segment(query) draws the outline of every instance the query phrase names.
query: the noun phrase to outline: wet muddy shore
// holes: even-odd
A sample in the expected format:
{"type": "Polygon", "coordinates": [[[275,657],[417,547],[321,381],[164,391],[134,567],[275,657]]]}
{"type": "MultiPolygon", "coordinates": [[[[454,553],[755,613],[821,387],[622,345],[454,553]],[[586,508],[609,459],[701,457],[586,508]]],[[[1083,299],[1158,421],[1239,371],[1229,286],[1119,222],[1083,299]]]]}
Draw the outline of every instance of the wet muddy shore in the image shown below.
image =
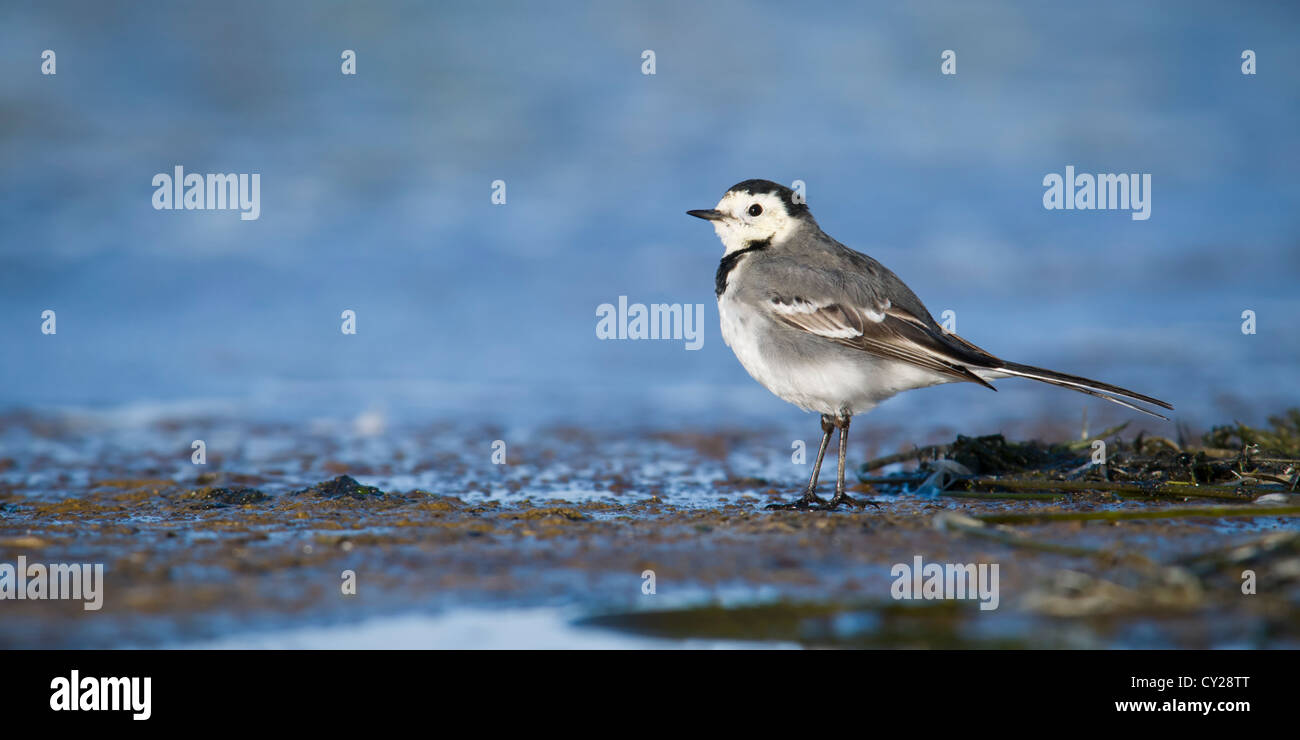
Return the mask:
{"type": "MultiPolygon", "coordinates": [[[[767,511],[764,505],[791,499],[800,489],[808,467],[791,463],[789,440],[755,432],[665,433],[542,428],[504,444],[504,465],[491,462],[501,430],[430,426],[369,436],[273,425],[210,425],[206,464],[195,465],[187,448],[170,443],[175,422],[154,422],[130,436],[33,416],[9,415],[0,426],[0,563],[103,563],[103,608],[91,611],[75,600],[0,600],[0,646],[10,648],[291,644],[303,630],[326,630],[315,646],[348,648],[356,628],[404,616],[437,621],[461,615],[500,615],[485,629],[511,631],[511,616],[554,608],[565,629],[600,646],[705,644],[838,647],[1300,647],[1300,499],[1273,482],[1254,480],[1222,496],[1128,495],[1111,490],[1054,490],[1048,478],[1039,491],[970,485],[918,494],[929,472],[905,461],[862,477],[904,481],[853,485],[854,495],[880,505],[834,511],[767,511]],[[996,608],[981,609],[978,599],[897,599],[897,565],[998,564],[996,608]]],[[[392,635],[390,647],[450,647],[445,632],[392,635]]],[[[527,633],[506,644],[526,646],[527,633]]]]}

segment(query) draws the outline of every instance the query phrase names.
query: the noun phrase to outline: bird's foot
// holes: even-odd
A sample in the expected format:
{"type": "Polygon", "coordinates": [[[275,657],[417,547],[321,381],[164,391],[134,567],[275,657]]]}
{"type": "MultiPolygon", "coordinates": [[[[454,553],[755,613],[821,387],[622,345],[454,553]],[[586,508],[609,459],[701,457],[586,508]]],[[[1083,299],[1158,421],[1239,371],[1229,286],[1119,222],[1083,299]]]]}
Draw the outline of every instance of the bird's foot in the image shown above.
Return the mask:
{"type": "Polygon", "coordinates": [[[791,503],[779,504],[769,504],[765,508],[769,510],[811,510],[827,508],[828,504],[826,500],[816,495],[814,491],[809,489],[797,500],[791,503]]]}
{"type": "Polygon", "coordinates": [[[868,505],[874,506],[878,508],[881,506],[878,502],[871,500],[867,500],[859,501],[849,496],[842,491],[836,494],[827,504],[828,508],[834,509],[841,504],[846,504],[852,507],[859,508],[863,508],[868,505]]]}
{"type": "Polygon", "coordinates": [[[830,508],[836,508],[842,504],[855,508],[862,506],[859,502],[842,491],[840,491],[832,498],[828,504],[830,508]]]}

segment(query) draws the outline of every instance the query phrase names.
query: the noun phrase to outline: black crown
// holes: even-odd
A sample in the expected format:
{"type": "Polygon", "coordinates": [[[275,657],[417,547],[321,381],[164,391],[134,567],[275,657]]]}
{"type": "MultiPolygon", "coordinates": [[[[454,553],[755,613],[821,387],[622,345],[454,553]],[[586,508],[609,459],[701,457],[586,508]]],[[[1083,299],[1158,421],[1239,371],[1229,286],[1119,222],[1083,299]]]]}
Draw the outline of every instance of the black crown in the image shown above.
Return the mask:
{"type": "Polygon", "coordinates": [[[791,189],[778,183],[761,179],[750,179],[737,184],[730,188],[728,192],[745,192],[752,195],[761,194],[775,194],[785,203],[787,212],[792,216],[800,216],[810,213],[806,203],[795,201],[796,193],[791,189]]]}

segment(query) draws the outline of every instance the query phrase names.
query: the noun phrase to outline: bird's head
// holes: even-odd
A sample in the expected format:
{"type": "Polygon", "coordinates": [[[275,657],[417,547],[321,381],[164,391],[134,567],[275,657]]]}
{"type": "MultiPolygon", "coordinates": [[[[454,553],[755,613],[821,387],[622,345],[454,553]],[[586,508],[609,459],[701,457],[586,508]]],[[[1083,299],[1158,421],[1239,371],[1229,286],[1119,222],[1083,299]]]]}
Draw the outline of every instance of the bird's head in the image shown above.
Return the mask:
{"type": "Polygon", "coordinates": [[[729,189],[714,209],[686,211],[689,215],[711,221],[728,254],[760,243],[779,245],[800,229],[815,224],[807,206],[793,190],[777,183],[765,180],[754,179],[742,182],[729,189]]]}

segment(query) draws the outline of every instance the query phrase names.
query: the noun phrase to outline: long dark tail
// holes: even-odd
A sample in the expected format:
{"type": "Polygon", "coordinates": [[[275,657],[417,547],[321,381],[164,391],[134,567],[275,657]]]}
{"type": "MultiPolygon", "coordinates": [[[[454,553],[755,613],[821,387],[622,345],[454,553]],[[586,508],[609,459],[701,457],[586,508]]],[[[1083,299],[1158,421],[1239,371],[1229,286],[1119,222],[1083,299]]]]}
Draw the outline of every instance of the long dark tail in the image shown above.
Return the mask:
{"type": "Polygon", "coordinates": [[[1107,400],[1125,407],[1163,419],[1168,420],[1164,415],[1141,407],[1116,396],[1143,402],[1173,411],[1173,406],[1161,400],[1110,384],[1082,377],[1021,364],[1004,362],[1000,367],[994,368],[996,372],[1032,379],[1066,388],[1107,400]]]}

